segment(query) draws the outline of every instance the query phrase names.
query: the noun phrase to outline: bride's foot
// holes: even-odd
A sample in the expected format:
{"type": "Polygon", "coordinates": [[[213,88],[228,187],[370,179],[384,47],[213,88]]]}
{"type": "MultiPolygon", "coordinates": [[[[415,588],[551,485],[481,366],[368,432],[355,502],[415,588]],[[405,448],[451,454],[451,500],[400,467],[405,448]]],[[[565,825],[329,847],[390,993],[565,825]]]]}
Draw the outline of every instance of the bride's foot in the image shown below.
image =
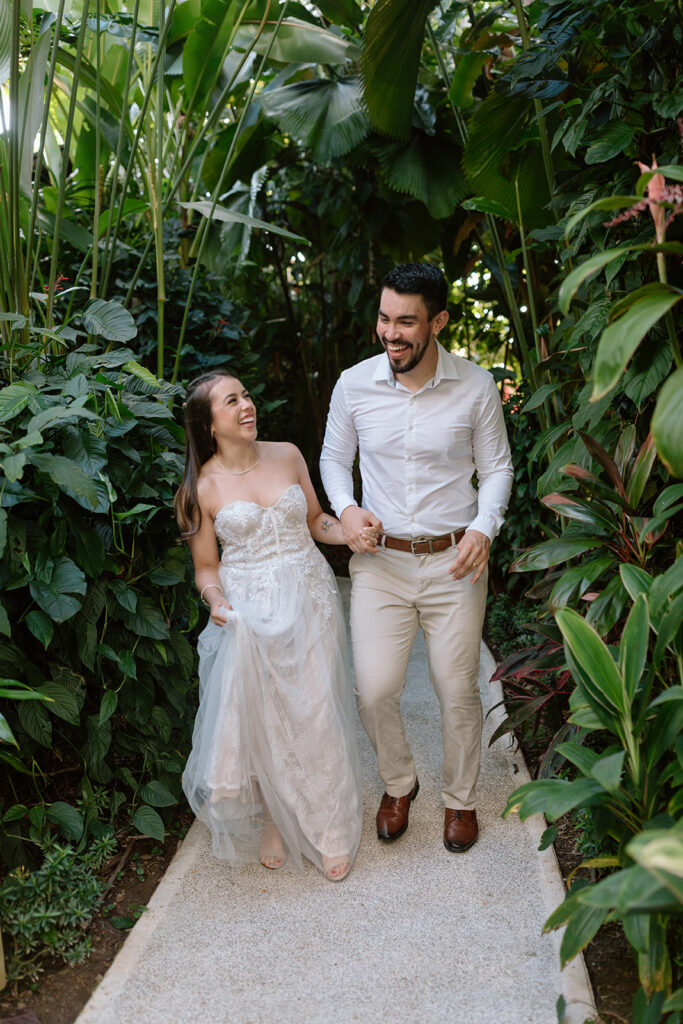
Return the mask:
{"type": "Polygon", "coordinates": [[[270,822],[263,825],[258,855],[261,863],[266,868],[275,870],[280,868],[284,865],[286,858],[282,838],[277,828],[274,823],[270,822]]]}
{"type": "Polygon", "coordinates": [[[322,856],[323,873],[328,880],[335,882],[342,881],[348,874],[351,868],[351,858],[347,855],[335,857],[322,856]]]}

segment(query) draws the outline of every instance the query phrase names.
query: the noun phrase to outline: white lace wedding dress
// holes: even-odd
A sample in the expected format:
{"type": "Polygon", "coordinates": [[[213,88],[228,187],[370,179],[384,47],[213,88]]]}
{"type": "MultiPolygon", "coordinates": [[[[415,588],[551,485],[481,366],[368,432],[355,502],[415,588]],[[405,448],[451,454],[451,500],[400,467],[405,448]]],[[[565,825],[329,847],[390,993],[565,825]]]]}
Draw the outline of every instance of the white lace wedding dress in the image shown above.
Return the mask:
{"type": "Polygon", "coordinates": [[[307,503],[302,488],[297,484],[288,487],[273,506],[266,507],[247,501],[235,501],[219,510],[214,527],[222,547],[220,578],[226,598],[234,610],[224,627],[209,623],[199,638],[200,703],[193,734],[193,747],[183,775],[183,787],[195,815],[210,828],[215,856],[237,863],[257,860],[264,805],[283,837],[289,867],[301,868],[303,854],[322,871],[322,855],[355,857],[360,837],[362,811],[353,699],[348,669],[346,633],[333,573],[313,542],[306,524],[307,503]]]}

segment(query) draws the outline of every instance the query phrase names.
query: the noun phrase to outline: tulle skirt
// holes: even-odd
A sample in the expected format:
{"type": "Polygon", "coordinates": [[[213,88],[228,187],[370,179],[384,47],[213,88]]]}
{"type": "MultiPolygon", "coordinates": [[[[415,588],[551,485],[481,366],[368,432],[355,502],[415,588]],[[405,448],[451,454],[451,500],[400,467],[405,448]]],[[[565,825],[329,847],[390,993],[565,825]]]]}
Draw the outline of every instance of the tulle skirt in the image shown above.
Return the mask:
{"type": "Polygon", "coordinates": [[[224,591],[233,608],[224,627],[209,623],[199,638],[200,671],[200,703],[194,727],[192,749],[183,777],[183,788],[195,815],[210,828],[215,856],[237,864],[256,861],[263,822],[272,820],[282,835],[289,868],[301,869],[303,855],[322,870],[322,857],[355,856],[360,838],[362,809],[353,697],[348,669],[346,631],[334,577],[321,555],[323,587],[319,575],[313,592],[305,573],[294,565],[284,563],[268,573],[269,587],[253,587],[222,570],[224,591]]]}

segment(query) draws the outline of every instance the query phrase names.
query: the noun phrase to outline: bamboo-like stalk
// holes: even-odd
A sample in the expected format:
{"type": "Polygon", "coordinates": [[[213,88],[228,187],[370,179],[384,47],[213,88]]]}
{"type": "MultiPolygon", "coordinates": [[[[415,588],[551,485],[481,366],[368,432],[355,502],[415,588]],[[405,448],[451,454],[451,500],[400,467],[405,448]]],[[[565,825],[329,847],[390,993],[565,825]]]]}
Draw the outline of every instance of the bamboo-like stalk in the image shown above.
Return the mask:
{"type": "Polygon", "coordinates": [[[82,19],[77,44],[72,86],[63,147],[63,154],[57,198],[57,202],[48,286],[45,326],[52,327],[52,314],[53,308],[61,223],[65,198],[67,172],[69,159],[69,151],[73,125],[73,117],[76,106],[77,95],[79,83],[79,72],[85,40],[90,0],[84,0],[83,4],[82,19]]]}
{"type": "Polygon", "coordinates": [[[131,40],[129,49],[119,126],[116,149],[112,168],[110,173],[111,181],[111,193],[109,199],[109,208],[103,246],[105,257],[105,273],[108,282],[109,270],[115,247],[110,245],[118,183],[118,172],[121,165],[121,157],[124,137],[129,133],[128,116],[128,104],[133,68],[135,64],[135,45],[137,32],[140,0],[135,0],[132,18],[131,40]]]}
{"type": "Polygon", "coordinates": [[[35,231],[40,193],[40,181],[43,165],[45,142],[49,120],[50,105],[54,86],[59,41],[64,13],[65,0],[59,0],[59,5],[54,30],[51,58],[46,82],[44,106],[36,158],[36,165],[34,175],[34,187],[32,191],[28,235],[26,239],[26,267],[31,266],[28,291],[33,291],[39,254],[39,247],[34,245],[35,231]],[[30,259],[33,250],[34,258],[30,259]]]}
{"type": "Polygon", "coordinates": [[[95,39],[96,53],[96,90],[95,103],[96,115],[95,148],[95,190],[93,216],[92,267],[90,297],[95,298],[97,294],[99,244],[99,220],[101,205],[101,170],[100,166],[101,152],[101,135],[100,131],[101,111],[101,0],[96,0],[96,18],[97,26],[95,39]]]}
{"type": "MultiPolygon", "coordinates": [[[[262,32],[261,28],[250,43],[229,82],[227,82],[214,104],[213,108],[196,134],[179,170],[174,179],[167,188],[163,206],[163,214],[166,216],[182,184],[199,148],[203,143],[206,136],[220,118],[224,110],[224,106],[236,79],[253,50],[262,32]]],[[[140,257],[136,270],[130,283],[123,305],[129,305],[138,280],[153,244],[153,238],[149,237],[140,257]]],[[[187,115],[182,139],[186,140],[190,117],[187,115]]]]}
{"type": "MultiPolygon", "coordinates": [[[[122,197],[127,195],[134,168],[138,162],[140,137],[146,125],[147,112],[152,99],[153,87],[162,53],[164,49],[173,12],[176,5],[176,0],[170,0],[168,11],[166,12],[162,31],[160,33],[158,48],[150,73],[139,114],[130,157],[121,189],[122,197]]],[[[110,254],[102,283],[102,292],[106,294],[113,261],[113,254],[120,231],[123,214],[123,202],[119,207],[114,228],[110,242],[110,254]]]]}
{"type": "Polygon", "coordinates": [[[157,375],[162,380],[164,373],[164,317],[166,297],[165,284],[163,229],[163,184],[164,166],[163,162],[164,86],[164,59],[166,51],[164,25],[164,0],[160,2],[160,34],[164,40],[160,47],[161,55],[157,65],[156,109],[155,122],[156,144],[155,192],[153,212],[156,253],[157,289],[157,375]]]}
{"type": "MultiPolygon", "coordinates": [[[[259,67],[241,114],[218,181],[213,193],[208,217],[204,217],[197,234],[195,253],[195,262],[180,330],[172,379],[172,383],[176,383],[180,364],[180,357],[195,285],[202,254],[214,212],[221,194],[240,132],[258,85],[262,71],[266,64],[276,37],[289,5],[289,0],[285,0],[271,38],[262,58],[259,67]]],[[[266,23],[272,0],[268,0],[268,4],[258,30],[257,36],[261,34],[266,23]]]]}

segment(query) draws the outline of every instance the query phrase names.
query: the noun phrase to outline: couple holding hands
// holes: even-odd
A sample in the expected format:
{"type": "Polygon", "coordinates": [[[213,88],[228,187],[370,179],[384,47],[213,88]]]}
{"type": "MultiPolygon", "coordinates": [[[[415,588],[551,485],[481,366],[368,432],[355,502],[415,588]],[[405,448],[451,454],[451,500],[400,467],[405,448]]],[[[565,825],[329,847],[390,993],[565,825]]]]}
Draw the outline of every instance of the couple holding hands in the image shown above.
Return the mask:
{"type": "Polygon", "coordinates": [[[345,628],[334,576],[313,541],[350,546],[351,630],[358,714],[374,748],[385,789],[377,815],[377,837],[390,843],[406,831],[411,803],[420,789],[416,767],[406,738],[400,705],[408,660],[418,626],[425,632],[432,682],[442,708],[444,844],[453,853],[468,850],[478,837],[475,803],[483,716],[477,682],[490,544],[502,525],[513,475],[500,398],[492,376],[472,362],[447,352],[436,339],[448,320],[446,281],[440,269],[430,264],[402,264],[389,273],[382,284],[376,331],[384,352],[343,372],[332,395],[321,459],[322,481],[338,519],[323,513],[301,454],[293,444],[257,441],[256,409],[240,381],[226,371],[209,372],[189,384],[186,405],[187,459],[175,506],[183,539],[189,541],[200,595],[210,609],[211,619],[200,637],[200,704],[182,784],[194,813],[210,828],[215,855],[236,863],[259,860],[266,868],[301,867],[304,855],[331,881],[341,881],[350,871],[361,838],[362,802],[345,628]],[[358,450],[363,488],[362,508],[354,500],[352,468],[358,450]]]}

